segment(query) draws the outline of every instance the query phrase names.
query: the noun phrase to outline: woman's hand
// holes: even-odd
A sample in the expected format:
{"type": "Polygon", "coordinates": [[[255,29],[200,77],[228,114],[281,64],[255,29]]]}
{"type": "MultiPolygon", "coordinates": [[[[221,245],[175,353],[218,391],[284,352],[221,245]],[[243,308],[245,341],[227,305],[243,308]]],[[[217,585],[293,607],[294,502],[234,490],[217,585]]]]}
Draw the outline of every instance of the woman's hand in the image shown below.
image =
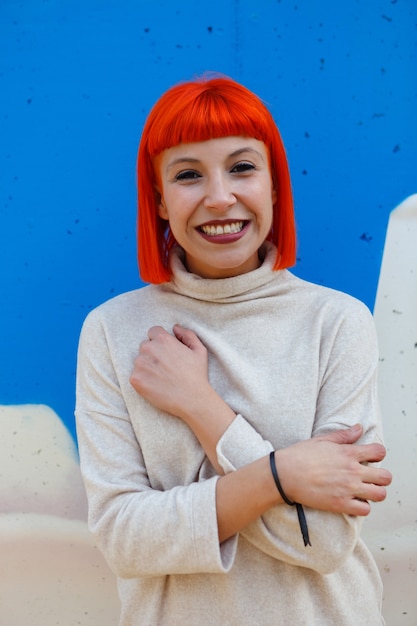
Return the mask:
{"type": "Polygon", "coordinates": [[[173,329],[174,335],[167,332],[164,328],[157,326],[150,328],[148,332],[148,340],[141,343],[130,381],[135,390],[153,405],[159,409],[181,418],[186,417],[199,397],[206,395],[209,391],[207,350],[195,333],[176,324],[173,329]]]}
{"type": "Polygon", "coordinates": [[[368,500],[376,502],[384,500],[386,496],[386,487],[391,483],[392,477],[390,471],[367,464],[383,461],[386,454],[385,447],[377,443],[363,445],[356,443],[364,432],[359,424],[351,428],[297,443],[276,453],[276,462],[281,483],[288,498],[317,509],[354,515],[366,515],[371,511],[368,500]]]}
{"type": "MultiPolygon", "coordinates": [[[[385,456],[385,448],[379,444],[371,444],[361,445],[356,443],[363,433],[363,429],[359,424],[354,427],[300,442],[275,452],[276,463],[281,484],[287,497],[291,500],[315,509],[341,514],[360,516],[368,515],[371,507],[367,500],[378,502],[386,498],[386,488],[391,482],[391,473],[385,469],[368,466],[365,464],[382,461],[385,456]]],[[[270,469],[268,455],[220,478],[217,484],[217,513],[219,537],[221,543],[250,524],[275,505],[283,502],[274,482],[270,469]]]]}
{"type": "Polygon", "coordinates": [[[141,343],[138,356],[135,360],[130,382],[136,391],[157,408],[181,419],[188,425],[200,442],[213,466],[219,474],[224,473],[217,461],[216,447],[219,440],[236,416],[233,411],[212,388],[208,379],[208,359],[207,350],[194,332],[176,324],[173,329],[174,335],[170,334],[160,326],[152,327],[148,332],[148,340],[141,343]]]}

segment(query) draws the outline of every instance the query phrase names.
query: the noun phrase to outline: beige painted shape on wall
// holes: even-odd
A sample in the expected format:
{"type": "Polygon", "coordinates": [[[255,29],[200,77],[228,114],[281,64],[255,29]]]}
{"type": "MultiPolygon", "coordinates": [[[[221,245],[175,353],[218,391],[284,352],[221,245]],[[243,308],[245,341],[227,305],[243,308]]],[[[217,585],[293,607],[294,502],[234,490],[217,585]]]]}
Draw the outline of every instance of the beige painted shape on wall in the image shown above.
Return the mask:
{"type": "Polygon", "coordinates": [[[379,393],[382,411],[387,457],[384,463],[393,473],[393,482],[389,489],[386,501],[374,506],[372,513],[364,525],[363,537],[376,558],[384,583],[384,615],[388,626],[415,626],[417,622],[417,357],[417,194],[409,197],[392,212],[389,220],[374,314],[380,348],[379,393]]]}
{"type": "Polygon", "coordinates": [[[47,626],[78,624],[85,626],[113,626],[117,623],[120,610],[115,578],[94,543],[87,527],[87,505],[75,445],[63,423],[49,407],[40,405],[0,406],[0,626],[22,626],[28,624],[47,626]]]}

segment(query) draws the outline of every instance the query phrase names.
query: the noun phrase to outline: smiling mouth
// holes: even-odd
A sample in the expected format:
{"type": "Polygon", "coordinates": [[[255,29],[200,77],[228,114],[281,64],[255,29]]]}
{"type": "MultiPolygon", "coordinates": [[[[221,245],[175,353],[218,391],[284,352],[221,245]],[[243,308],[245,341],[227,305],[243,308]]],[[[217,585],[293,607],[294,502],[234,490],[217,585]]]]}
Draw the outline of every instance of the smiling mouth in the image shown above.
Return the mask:
{"type": "Polygon", "coordinates": [[[199,230],[203,233],[208,236],[217,236],[231,234],[235,234],[240,233],[243,229],[247,222],[243,221],[237,221],[235,222],[230,222],[223,224],[205,224],[199,227],[199,230]]]}

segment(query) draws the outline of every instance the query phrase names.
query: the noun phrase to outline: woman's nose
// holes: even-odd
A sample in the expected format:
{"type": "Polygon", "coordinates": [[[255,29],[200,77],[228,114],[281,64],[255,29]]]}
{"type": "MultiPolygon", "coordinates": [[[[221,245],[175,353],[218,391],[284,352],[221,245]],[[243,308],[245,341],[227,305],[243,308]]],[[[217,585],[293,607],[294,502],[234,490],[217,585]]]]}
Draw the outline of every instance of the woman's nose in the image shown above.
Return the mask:
{"type": "Polygon", "coordinates": [[[223,175],[215,175],[207,183],[204,200],[204,206],[212,210],[223,212],[227,210],[236,203],[236,198],[233,192],[230,181],[227,181],[223,175]]]}

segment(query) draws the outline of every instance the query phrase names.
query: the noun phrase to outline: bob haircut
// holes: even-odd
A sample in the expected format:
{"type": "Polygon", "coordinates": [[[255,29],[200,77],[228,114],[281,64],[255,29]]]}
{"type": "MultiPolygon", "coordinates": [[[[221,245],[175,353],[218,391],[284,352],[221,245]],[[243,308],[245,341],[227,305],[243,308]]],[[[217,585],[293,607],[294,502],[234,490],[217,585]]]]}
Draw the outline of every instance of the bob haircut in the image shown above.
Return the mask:
{"type": "Polygon", "coordinates": [[[268,149],[272,179],[277,193],[277,199],[273,207],[273,220],[271,230],[267,238],[276,245],[278,253],[273,270],[283,269],[294,265],[296,256],[296,239],[292,192],[288,164],[282,139],[270,112],[259,98],[249,90],[228,77],[203,77],[176,85],[163,94],[153,107],[145,123],[139,147],[137,163],[138,207],[138,260],[141,277],[146,282],[157,284],[169,281],[171,276],[168,261],[169,252],[175,241],[167,222],[158,215],[157,177],[154,167],[154,158],[163,151],[179,144],[197,142],[229,136],[244,136],[262,141],[268,149]]]}

